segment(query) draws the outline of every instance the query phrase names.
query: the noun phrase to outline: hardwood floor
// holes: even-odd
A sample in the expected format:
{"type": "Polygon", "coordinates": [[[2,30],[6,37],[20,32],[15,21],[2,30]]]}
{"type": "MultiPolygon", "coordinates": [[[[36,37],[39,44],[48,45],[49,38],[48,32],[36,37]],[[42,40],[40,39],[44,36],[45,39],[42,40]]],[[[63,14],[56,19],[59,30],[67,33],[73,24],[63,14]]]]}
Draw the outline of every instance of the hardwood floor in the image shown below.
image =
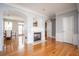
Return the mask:
{"type": "Polygon", "coordinates": [[[49,37],[45,43],[40,43],[35,45],[29,44],[25,44],[23,39],[20,37],[19,39],[5,40],[4,43],[4,48],[3,52],[0,52],[0,55],[5,56],[79,56],[79,49],[74,45],[66,43],[60,42],[55,41],[55,39],[50,38],[49,37]]]}

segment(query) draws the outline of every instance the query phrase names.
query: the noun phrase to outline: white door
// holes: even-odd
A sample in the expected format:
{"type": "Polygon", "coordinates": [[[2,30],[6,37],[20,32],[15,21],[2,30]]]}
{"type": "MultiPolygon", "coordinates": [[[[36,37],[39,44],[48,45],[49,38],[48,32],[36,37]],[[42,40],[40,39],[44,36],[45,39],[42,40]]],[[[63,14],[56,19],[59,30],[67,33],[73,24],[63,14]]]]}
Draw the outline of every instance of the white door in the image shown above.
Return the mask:
{"type": "Polygon", "coordinates": [[[64,17],[63,20],[63,24],[64,36],[64,42],[71,43],[73,43],[73,35],[74,29],[73,31],[74,24],[73,26],[74,22],[73,24],[74,18],[74,16],[69,16],[71,17],[64,17]]]}

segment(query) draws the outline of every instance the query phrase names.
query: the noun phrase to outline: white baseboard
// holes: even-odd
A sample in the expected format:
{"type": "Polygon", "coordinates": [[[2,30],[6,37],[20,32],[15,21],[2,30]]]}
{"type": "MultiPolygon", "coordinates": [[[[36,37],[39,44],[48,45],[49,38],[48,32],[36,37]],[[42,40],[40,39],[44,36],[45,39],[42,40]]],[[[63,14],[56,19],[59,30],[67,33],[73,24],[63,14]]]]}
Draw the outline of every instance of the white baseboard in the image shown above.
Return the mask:
{"type": "Polygon", "coordinates": [[[78,40],[79,42],[78,37],[79,35],[78,34],[74,34],[73,37],[73,43],[74,45],[78,45],[78,40]]]}
{"type": "Polygon", "coordinates": [[[47,36],[50,38],[57,38],[54,36],[47,36]]]}

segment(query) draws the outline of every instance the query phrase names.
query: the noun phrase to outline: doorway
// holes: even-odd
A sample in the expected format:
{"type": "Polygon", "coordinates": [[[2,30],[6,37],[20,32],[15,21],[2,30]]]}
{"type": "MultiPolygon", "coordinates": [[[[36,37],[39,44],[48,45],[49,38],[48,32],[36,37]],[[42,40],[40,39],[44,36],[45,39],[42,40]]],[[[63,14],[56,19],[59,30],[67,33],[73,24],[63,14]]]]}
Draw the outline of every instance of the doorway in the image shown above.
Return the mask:
{"type": "Polygon", "coordinates": [[[55,38],[56,34],[56,19],[52,19],[52,37],[55,38]]]}
{"type": "Polygon", "coordinates": [[[47,40],[47,22],[45,22],[45,40],[47,40]]]}
{"type": "Polygon", "coordinates": [[[45,36],[47,40],[47,38],[51,38],[55,39],[56,33],[56,19],[54,18],[50,20],[47,20],[47,22],[45,22],[45,36]]]}

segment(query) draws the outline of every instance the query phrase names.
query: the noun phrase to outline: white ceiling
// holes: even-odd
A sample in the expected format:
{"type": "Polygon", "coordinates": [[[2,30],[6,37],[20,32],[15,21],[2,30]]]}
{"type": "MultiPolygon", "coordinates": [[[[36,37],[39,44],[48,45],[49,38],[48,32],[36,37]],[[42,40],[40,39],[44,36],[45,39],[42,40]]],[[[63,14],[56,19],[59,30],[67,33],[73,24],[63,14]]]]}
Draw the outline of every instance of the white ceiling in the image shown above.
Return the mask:
{"type": "Polygon", "coordinates": [[[18,5],[27,9],[27,8],[32,10],[43,14],[49,16],[57,13],[60,12],[68,10],[73,9],[75,8],[75,4],[71,3],[16,3],[16,5],[18,5]]]}

